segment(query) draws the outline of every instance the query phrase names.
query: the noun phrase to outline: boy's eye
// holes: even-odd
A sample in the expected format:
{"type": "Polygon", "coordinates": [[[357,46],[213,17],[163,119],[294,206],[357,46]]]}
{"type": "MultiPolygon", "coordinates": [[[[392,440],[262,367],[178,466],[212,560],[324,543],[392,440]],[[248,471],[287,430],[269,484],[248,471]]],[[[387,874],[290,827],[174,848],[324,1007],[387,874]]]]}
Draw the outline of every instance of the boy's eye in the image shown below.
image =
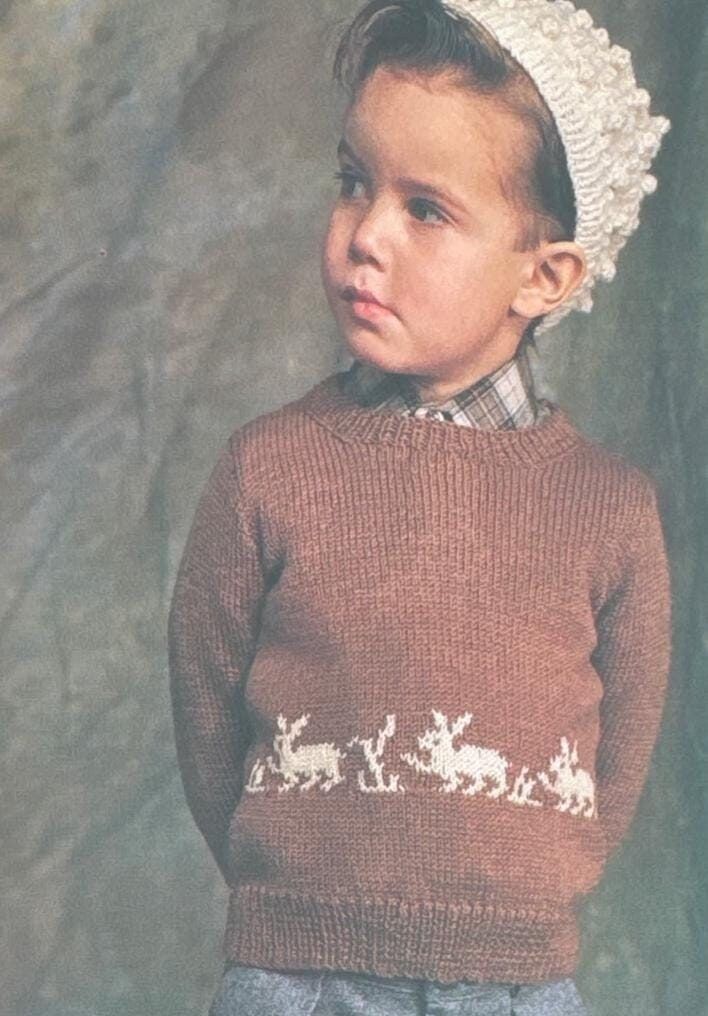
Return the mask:
{"type": "Polygon", "coordinates": [[[348,189],[353,185],[355,185],[358,180],[357,175],[350,171],[342,170],[334,174],[335,179],[341,180],[341,192],[342,196],[350,197],[351,195],[348,189]]]}
{"type": "MultiPolygon", "coordinates": [[[[445,217],[434,204],[425,199],[419,198],[413,198],[410,203],[413,216],[420,221],[425,221],[425,216],[431,214],[435,216],[439,222],[445,222],[445,217]]],[[[353,197],[352,190],[360,180],[359,175],[349,170],[340,170],[334,174],[335,179],[341,180],[341,188],[340,192],[341,196],[349,198],[353,197]]]]}
{"type": "Polygon", "coordinates": [[[432,214],[436,216],[440,222],[445,221],[444,216],[439,211],[434,204],[424,199],[413,199],[411,203],[412,206],[416,206],[421,212],[423,216],[426,214],[432,214]]]}

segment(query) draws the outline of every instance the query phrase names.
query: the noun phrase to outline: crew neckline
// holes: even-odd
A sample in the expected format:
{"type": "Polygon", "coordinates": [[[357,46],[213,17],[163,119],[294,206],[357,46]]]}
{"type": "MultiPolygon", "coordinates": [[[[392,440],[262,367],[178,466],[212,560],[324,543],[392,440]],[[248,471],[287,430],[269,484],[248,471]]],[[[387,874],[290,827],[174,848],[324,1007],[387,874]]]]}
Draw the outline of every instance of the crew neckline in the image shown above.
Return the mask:
{"type": "Polygon", "coordinates": [[[520,429],[490,429],[462,426],[454,422],[410,416],[387,409],[382,410],[361,405],[342,386],[347,371],[332,373],[312,388],[296,402],[306,413],[346,441],[393,445],[424,451],[479,456],[494,462],[540,463],[566,453],[580,444],[583,438],[561,406],[549,400],[537,398],[538,403],[544,403],[549,411],[538,423],[520,429]]]}

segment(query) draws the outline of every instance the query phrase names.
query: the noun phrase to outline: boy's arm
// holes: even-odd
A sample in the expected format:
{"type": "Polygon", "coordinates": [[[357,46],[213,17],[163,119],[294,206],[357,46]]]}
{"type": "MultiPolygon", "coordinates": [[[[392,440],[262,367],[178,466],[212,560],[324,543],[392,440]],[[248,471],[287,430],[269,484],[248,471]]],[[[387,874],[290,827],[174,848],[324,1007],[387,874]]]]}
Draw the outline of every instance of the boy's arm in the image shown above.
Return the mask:
{"type": "Polygon", "coordinates": [[[265,589],[265,577],[259,545],[256,511],[239,484],[231,439],[214,465],[198,504],[177,574],[168,618],[168,649],[171,698],[178,760],[188,805],[222,873],[227,877],[225,850],[229,821],[243,789],[243,762],[248,746],[248,731],[242,703],[242,681],[250,663],[258,633],[260,609],[265,589]]]}
{"type": "Polygon", "coordinates": [[[646,779],[653,749],[658,736],[666,694],[671,654],[671,610],[670,577],[654,485],[647,481],[622,548],[617,548],[615,576],[607,597],[596,618],[598,638],[592,661],[603,682],[604,692],[600,705],[600,735],[596,763],[598,814],[606,833],[610,855],[619,846],[631,823],[646,779]]]}

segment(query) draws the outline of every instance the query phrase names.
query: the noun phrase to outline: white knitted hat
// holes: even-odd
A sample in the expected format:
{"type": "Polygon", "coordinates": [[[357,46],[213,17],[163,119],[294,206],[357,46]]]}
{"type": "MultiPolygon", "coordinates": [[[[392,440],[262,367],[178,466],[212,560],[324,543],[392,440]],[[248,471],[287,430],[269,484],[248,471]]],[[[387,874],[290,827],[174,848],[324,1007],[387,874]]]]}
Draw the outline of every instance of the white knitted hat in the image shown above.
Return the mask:
{"type": "Polygon", "coordinates": [[[672,126],[666,117],[649,115],[650,94],[637,86],[629,50],[611,44],[605,28],[594,28],[591,15],[568,0],[441,0],[448,12],[467,20],[470,16],[486,27],[530,75],[554,117],[564,146],[576,201],[577,221],[575,239],[585,250],[588,272],[582,284],[561,306],[544,317],[536,329],[537,335],[554,326],[573,309],[589,312],[593,305],[591,291],[598,276],[610,281],[616,275],[615,258],[639,223],[639,208],[644,196],[656,190],[657,179],[646,171],[660,148],[662,137],[672,126]]]}

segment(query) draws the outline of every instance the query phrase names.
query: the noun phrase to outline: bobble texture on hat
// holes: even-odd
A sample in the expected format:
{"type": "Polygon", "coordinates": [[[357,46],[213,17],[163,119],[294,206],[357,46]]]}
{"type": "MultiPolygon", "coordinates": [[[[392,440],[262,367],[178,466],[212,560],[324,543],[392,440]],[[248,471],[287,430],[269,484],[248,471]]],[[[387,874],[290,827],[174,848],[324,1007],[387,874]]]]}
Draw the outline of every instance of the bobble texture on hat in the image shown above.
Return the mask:
{"type": "Polygon", "coordinates": [[[615,277],[617,255],[639,224],[639,207],[645,195],[655,192],[657,180],[648,170],[671,124],[667,117],[649,115],[650,94],[636,83],[630,51],[611,43],[606,29],[594,27],[591,15],[568,0],[441,0],[450,14],[465,19],[473,18],[489,30],[531,76],[554,117],[564,146],[576,200],[577,220],[575,239],[585,249],[588,270],[585,279],[571,297],[543,319],[536,331],[538,335],[554,326],[573,309],[589,312],[593,305],[591,292],[598,277],[610,281],[615,277]]]}

